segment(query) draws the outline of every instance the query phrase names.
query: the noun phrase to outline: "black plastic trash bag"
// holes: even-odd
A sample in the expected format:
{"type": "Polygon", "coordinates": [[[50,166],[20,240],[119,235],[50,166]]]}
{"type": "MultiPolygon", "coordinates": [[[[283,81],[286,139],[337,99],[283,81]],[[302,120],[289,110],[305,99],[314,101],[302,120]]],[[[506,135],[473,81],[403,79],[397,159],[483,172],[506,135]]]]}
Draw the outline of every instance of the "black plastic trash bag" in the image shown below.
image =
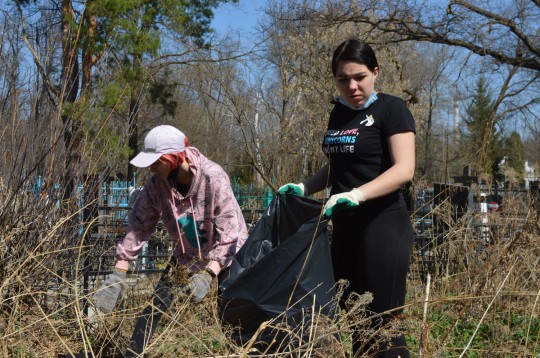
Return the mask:
{"type": "MultiPolygon", "coordinates": [[[[319,201],[293,195],[277,195],[271,203],[226,272],[220,275],[219,287],[220,291],[219,308],[223,324],[233,326],[232,338],[240,345],[244,344],[252,338],[262,323],[274,319],[272,325],[285,323],[294,329],[307,324],[313,312],[322,314],[334,321],[336,312],[333,302],[335,295],[334,280],[326,220],[319,221],[322,205],[319,201]]],[[[265,329],[255,337],[256,347],[260,350],[274,351],[291,344],[290,338],[281,330],[265,329]],[[271,341],[273,348],[269,347],[271,341]]]]}

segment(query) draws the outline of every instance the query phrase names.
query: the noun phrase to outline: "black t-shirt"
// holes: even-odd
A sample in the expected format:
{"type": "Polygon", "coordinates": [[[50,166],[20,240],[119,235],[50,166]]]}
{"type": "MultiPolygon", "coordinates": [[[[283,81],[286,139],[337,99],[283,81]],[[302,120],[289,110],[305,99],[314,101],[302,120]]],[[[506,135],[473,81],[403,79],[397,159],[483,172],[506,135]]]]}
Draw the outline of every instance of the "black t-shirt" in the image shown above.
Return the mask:
{"type": "MultiPolygon", "coordinates": [[[[365,110],[354,110],[338,102],[334,106],[329,119],[328,128],[323,140],[322,149],[329,159],[330,171],[331,195],[352,190],[374,179],[392,166],[388,142],[388,137],[398,133],[415,131],[414,119],[403,100],[397,97],[378,92],[376,101],[365,110]]],[[[398,191],[386,197],[376,201],[395,202],[398,198],[398,191]]]]}

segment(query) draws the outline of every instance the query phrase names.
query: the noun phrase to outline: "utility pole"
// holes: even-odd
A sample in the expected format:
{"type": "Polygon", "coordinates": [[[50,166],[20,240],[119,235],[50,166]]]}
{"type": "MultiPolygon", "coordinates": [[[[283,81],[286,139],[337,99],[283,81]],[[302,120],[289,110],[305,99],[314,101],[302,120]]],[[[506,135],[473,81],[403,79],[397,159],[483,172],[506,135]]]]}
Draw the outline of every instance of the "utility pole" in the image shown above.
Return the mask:
{"type": "Polygon", "coordinates": [[[456,144],[457,145],[460,141],[460,137],[461,133],[460,126],[459,105],[459,98],[457,94],[454,97],[454,144],[456,144]]]}
{"type": "MultiPolygon", "coordinates": [[[[255,139],[254,137],[255,149],[256,165],[258,168],[262,168],[262,160],[260,148],[259,131],[259,112],[258,114],[259,100],[261,95],[261,91],[257,91],[256,109],[254,121],[254,129],[255,139]]],[[[256,169],[254,177],[255,186],[259,186],[262,181],[261,174],[256,169]]]]}

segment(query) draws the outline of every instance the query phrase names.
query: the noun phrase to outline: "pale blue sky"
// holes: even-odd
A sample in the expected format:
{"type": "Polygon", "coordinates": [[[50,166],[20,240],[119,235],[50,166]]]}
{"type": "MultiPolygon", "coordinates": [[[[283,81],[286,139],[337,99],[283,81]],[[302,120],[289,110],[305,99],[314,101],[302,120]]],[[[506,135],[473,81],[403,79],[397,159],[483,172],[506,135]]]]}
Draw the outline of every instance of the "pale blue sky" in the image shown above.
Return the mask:
{"type": "Polygon", "coordinates": [[[256,27],[258,19],[262,16],[262,9],[266,3],[266,0],[240,0],[238,4],[221,4],[214,12],[214,18],[212,22],[212,26],[219,35],[225,35],[229,30],[236,31],[244,31],[248,33],[253,33],[256,27]]]}

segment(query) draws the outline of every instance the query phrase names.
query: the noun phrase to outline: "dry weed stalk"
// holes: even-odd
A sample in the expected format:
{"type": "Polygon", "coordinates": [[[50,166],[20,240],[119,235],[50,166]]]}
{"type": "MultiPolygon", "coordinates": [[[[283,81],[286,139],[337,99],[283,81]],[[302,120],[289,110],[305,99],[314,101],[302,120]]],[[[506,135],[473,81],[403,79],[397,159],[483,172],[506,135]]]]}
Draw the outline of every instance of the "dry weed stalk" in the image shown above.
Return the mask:
{"type": "MultiPolygon", "coordinates": [[[[468,212],[456,222],[443,204],[430,213],[442,221],[447,226],[442,240],[433,234],[433,257],[439,258],[434,271],[430,295],[428,316],[436,317],[436,321],[426,319],[427,327],[417,318],[411,324],[426,328],[428,333],[422,337],[422,348],[425,356],[437,356],[455,352],[468,355],[474,353],[483,356],[501,356],[505,355],[522,356],[538,354],[537,345],[531,343],[530,335],[540,323],[535,311],[538,294],[540,242],[536,222],[530,219],[534,214],[521,195],[507,195],[503,203],[503,211],[484,214],[468,212]],[[526,332],[520,344],[513,343],[510,322],[516,317],[524,317],[525,323],[522,327],[526,332]],[[485,330],[492,330],[492,343],[483,336],[485,330]],[[458,337],[469,337],[468,341],[456,346],[458,337]],[[442,333],[436,337],[429,331],[442,333]],[[484,215],[488,218],[488,222],[482,221],[484,215]],[[446,328],[441,332],[441,322],[446,328]],[[475,343],[484,348],[473,347],[475,343]],[[525,220],[524,213],[528,215],[525,220]]],[[[420,317],[420,307],[426,303],[421,291],[411,290],[413,303],[407,309],[420,317]]],[[[413,264],[413,272],[422,270],[418,261],[413,264]]],[[[424,283],[412,280],[413,287],[424,283]]],[[[538,340],[538,335],[532,339],[538,340]]]]}
{"type": "MultiPolygon", "coordinates": [[[[406,334],[412,341],[422,339],[422,356],[431,357],[465,354],[488,356],[532,356],[539,354],[538,316],[540,297],[540,234],[537,210],[519,195],[507,196],[501,213],[489,213],[489,231],[482,232],[478,214],[469,212],[456,221],[450,207],[443,204],[427,215],[439,215],[441,223],[447,227],[442,235],[432,232],[427,255],[414,254],[409,283],[409,303],[405,309],[406,334]],[[421,275],[423,258],[434,258],[428,295],[421,275]],[[523,337],[516,341],[511,338],[515,332],[509,322],[513,316],[522,319],[523,337]],[[463,327],[467,323],[471,330],[467,341],[458,342],[456,337],[464,336],[463,327]],[[484,338],[486,328],[491,332],[491,339],[484,338]]],[[[53,201],[38,200],[32,195],[16,195],[11,207],[5,210],[0,231],[0,288],[2,295],[0,303],[0,354],[4,356],[55,357],[60,353],[82,353],[89,357],[111,357],[125,351],[137,316],[149,300],[158,275],[148,275],[130,279],[131,285],[117,312],[103,317],[98,326],[82,311],[92,291],[83,288],[82,275],[90,248],[83,245],[76,218],[81,209],[69,203],[61,208],[53,201]]],[[[147,348],[147,356],[224,357],[258,356],[248,345],[237,346],[231,342],[229,328],[221,326],[215,294],[202,304],[195,305],[180,296],[163,318],[161,325],[147,348]]],[[[351,347],[350,335],[353,330],[359,331],[366,341],[375,336],[384,341],[401,328],[397,322],[374,333],[369,327],[369,320],[373,318],[366,308],[370,301],[369,295],[351,297],[339,316],[339,322],[331,322],[317,312],[308,312],[303,323],[292,328],[273,321],[262,327],[286,334],[288,338],[277,354],[258,352],[259,356],[293,357],[312,356],[349,356],[351,347]]],[[[12,195],[5,183],[0,182],[0,205],[4,205],[12,195]]],[[[413,343],[409,348],[414,351],[420,348],[413,343]]]]}

